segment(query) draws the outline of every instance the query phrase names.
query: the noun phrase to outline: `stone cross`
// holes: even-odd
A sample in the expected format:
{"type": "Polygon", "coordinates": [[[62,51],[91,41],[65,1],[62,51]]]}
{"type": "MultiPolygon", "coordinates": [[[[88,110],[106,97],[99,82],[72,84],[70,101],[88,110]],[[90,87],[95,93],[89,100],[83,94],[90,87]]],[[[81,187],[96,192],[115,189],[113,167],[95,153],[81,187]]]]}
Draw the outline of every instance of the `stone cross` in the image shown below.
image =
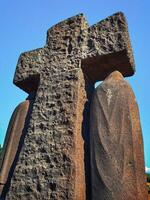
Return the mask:
{"type": "Polygon", "coordinates": [[[134,74],[134,63],[125,16],[121,13],[117,13],[90,27],[82,14],[76,16],[59,23],[48,30],[46,45],[42,48],[31,51],[21,54],[17,66],[14,78],[14,84],[29,94],[36,91],[36,94],[30,121],[22,149],[11,180],[10,189],[5,199],[51,199],[86,200],[89,196],[90,187],[89,185],[90,181],[89,142],[89,111],[90,97],[93,91],[95,82],[102,80],[111,72],[115,70],[119,71],[125,76],[130,76],[134,74]]]}

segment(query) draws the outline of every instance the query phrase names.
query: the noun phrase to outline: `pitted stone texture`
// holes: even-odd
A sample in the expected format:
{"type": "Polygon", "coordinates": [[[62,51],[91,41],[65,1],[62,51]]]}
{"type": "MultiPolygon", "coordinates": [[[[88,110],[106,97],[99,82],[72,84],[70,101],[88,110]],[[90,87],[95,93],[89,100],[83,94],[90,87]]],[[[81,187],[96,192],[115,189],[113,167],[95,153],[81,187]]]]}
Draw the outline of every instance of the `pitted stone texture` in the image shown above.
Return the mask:
{"type": "MultiPolygon", "coordinates": [[[[9,192],[6,198],[11,200],[24,199],[40,199],[44,200],[49,199],[57,200],[61,199],[76,200],[82,200],[90,198],[88,191],[90,175],[88,162],[89,158],[88,152],[89,134],[89,129],[88,125],[90,97],[93,91],[95,81],[103,78],[109,70],[104,68],[103,74],[99,74],[98,78],[93,74],[89,74],[89,61],[85,62],[92,56],[92,59],[97,59],[104,54],[95,47],[95,54],[91,53],[93,49],[89,40],[94,37],[95,46],[101,47],[100,37],[102,33],[89,27],[83,15],[81,14],[66,20],[54,26],[48,30],[46,44],[44,48],[35,50],[22,54],[19,59],[14,78],[14,83],[23,90],[29,93],[36,90],[37,91],[30,122],[24,144],[20,154],[18,162],[13,175],[9,192]]],[[[125,76],[130,74],[129,71],[134,72],[133,64],[129,58],[125,56],[128,46],[124,44],[124,36],[122,40],[115,36],[114,45],[111,52],[106,49],[105,54],[109,58],[114,53],[123,54],[125,58],[124,62],[129,63],[127,66],[125,76]],[[119,49],[119,41],[122,44],[119,49]],[[114,47],[116,43],[118,47],[114,47]]],[[[119,12],[115,18],[124,18],[119,12]]],[[[123,29],[121,34],[128,30],[123,29]]],[[[113,15],[110,19],[115,17],[113,15]]],[[[113,26],[113,23],[109,25],[113,26]]]]}
{"type": "Polygon", "coordinates": [[[135,70],[134,65],[134,61],[130,42],[129,37],[127,24],[124,15],[121,13],[117,13],[113,15],[98,23],[93,26],[89,27],[83,15],[81,14],[59,23],[48,30],[47,35],[47,42],[44,48],[39,49],[24,53],[20,57],[16,70],[14,78],[14,83],[19,87],[29,93],[34,90],[37,86],[36,81],[41,74],[42,69],[46,68],[50,70],[51,64],[55,64],[56,68],[55,71],[59,71],[61,67],[65,70],[72,70],[72,65],[76,65],[74,67],[80,68],[82,63],[82,67],[84,72],[88,77],[88,78],[94,82],[104,79],[110,71],[118,70],[125,76],[129,76],[133,75],[135,70]]]}
{"type": "MultiPolygon", "coordinates": [[[[54,26],[48,30],[47,35],[47,43],[44,48],[35,50],[21,54],[20,58],[18,62],[14,78],[14,83],[19,87],[29,93],[30,92],[35,90],[35,84],[32,83],[34,79],[37,84],[37,80],[40,75],[40,80],[48,76],[49,72],[51,78],[57,76],[57,74],[66,73],[69,71],[76,69],[74,68],[81,69],[81,60],[83,52],[82,47],[86,42],[87,36],[86,37],[87,31],[88,26],[86,21],[82,14],[77,16],[73,17],[54,26]]],[[[69,77],[69,72],[68,75],[69,77]]]]}
{"type": "Polygon", "coordinates": [[[81,72],[73,71],[66,74],[62,74],[54,79],[49,79],[50,87],[43,85],[38,89],[36,100],[34,104],[32,116],[27,136],[25,140],[25,144],[20,155],[20,158],[16,167],[12,181],[10,191],[6,199],[57,199],[86,199],[85,195],[84,152],[84,143],[81,132],[83,119],[82,115],[86,98],[85,87],[81,72]]]}
{"type": "Polygon", "coordinates": [[[128,83],[124,80],[122,75],[116,71],[109,75],[95,91],[91,105],[90,140],[91,138],[91,163],[92,199],[95,200],[105,199],[110,200],[143,200],[147,199],[146,182],[144,163],[144,159],[142,135],[138,110],[138,107],[132,90],[128,83]]]}
{"type": "Polygon", "coordinates": [[[88,37],[87,44],[88,48],[87,55],[86,59],[82,61],[83,65],[83,69],[84,69],[86,74],[88,74],[89,78],[94,81],[100,81],[104,80],[109,73],[115,70],[116,70],[120,71],[123,75],[124,77],[133,75],[135,70],[134,61],[134,57],[133,59],[131,44],[129,38],[128,28],[126,20],[122,12],[113,15],[107,18],[92,26],[88,29],[88,37]]]}
{"type": "Polygon", "coordinates": [[[20,139],[23,132],[28,111],[29,107],[29,100],[25,100],[27,101],[23,102],[19,105],[18,105],[13,114],[10,121],[7,132],[6,137],[4,143],[2,159],[0,165],[0,183],[2,186],[0,189],[0,196],[1,194],[10,174],[10,170],[13,164],[18,148],[20,139]]]}
{"type": "Polygon", "coordinates": [[[19,86],[20,88],[24,88],[25,91],[29,93],[33,91],[36,91],[38,87],[38,83],[40,74],[40,70],[44,63],[44,59],[46,54],[44,50],[46,49],[42,48],[41,49],[37,49],[32,51],[26,52],[21,54],[19,60],[18,59],[17,69],[15,73],[14,80],[14,81],[18,87],[19,86]]]}
{"type": "Polygon", "coordinates": [[[85,124],[89,117],[88,109],[89,105],[88,95],[93,91],[93,84],[85,78],[81,68],[81,49],[78,43],[78,38],[82,30],[87,25],[82,15],[71,19],[73,23],[70,28],[66,25],[68,21],[59,24],[51,29],[53,36],[50,44],[42,49],[36,51],[28,52],[22,55],[19,61],[15,77],[17,84],[26,91],[30,93],[32,86],[30,80],[38,75],[37,91],[29,126],[22,150],[12,179],[10,189],[6,199],[39,199],[43,200],[50,199],[56,200],[61,199],[76,199],[81,200],[86,199],[85,166],[85,155],[84,148],[86,144],[84,137],[88,138],[88,127],[83,132],[83,124],[87,127],[85,124]],[[69,51],[71,56],[68,55],[68,43],[65,37],[62,43],[61,35],[65,35],[69,31],[72,47],[69,51]],[[56,37],[58,29],[61,40],[56,37]],[[32,64],[38,66],[39,68],[32,68],[32,64]],[[85,117],[83,122],[83,115],[85,111],[87,113],[85,117]],[[40,63],[31,63],[37,59],[40,63]],[[35,54],[38,58],[34,58],[35,54]]]}

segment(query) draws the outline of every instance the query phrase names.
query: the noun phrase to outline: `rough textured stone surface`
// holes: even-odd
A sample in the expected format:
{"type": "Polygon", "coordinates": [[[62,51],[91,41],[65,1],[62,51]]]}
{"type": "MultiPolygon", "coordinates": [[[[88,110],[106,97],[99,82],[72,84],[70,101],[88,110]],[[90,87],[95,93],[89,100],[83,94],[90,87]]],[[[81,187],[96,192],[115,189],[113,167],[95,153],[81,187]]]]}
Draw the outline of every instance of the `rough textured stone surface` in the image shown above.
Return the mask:
{"type": "Polygon", "coordinates": [[[0,184],[5,185],[9,174],[10,168],[14,160],[15,156],[18,146],[18,144],[24,128],[25,121],[29,106],[29,100],[27,100],[19,105],[15,110],[11,118],[7,132],[6,139],[4,143],[5,144],[4,146],[3,159],[1,164],[0,175],[0,184]]]}
{"type": "Polygon", "coordinates": [[[47,33],[47,41],[45,47],[21,54],[18,62],[14,79],[14,83],[19,87],[29,93],[36,90],[36,96],[23,148],[21,150],[17,164],[14,171],[9,190],[5,199],[15,200],[20,199],[40,199],[44,200],[51,199],[56,200],[60,199],[79,200],[90,199],[89,188],[90,178],[89,165],[89,128],[88,126],[90,97],[93,91],[95,81],[104,79],[107,73],[111,71],[116,67],[120,66],[119,70],[126,76],[131,76],[134,72],[134,64],[128,37],[127,26],[122,12],[114,15],[90,28],[82,14],[68,19],[50,28],[47,33]],[[96,68],[95,63],[99,63],[96,68]]]}
{"type": "Polygon", "coordinates": [[[83,68],[90,79],[96,82],[96,81],[100,81],[105,79],[107,75],[108,74],[112,71],[116,70],[120,71],[123,75],[124,77],[133,75],[135,70],[134,65],[134,59],[132,54],[132,50],[129,38],[127,23],[123,13],[117,13],[113,15],[98,23],[94,25],[88,29],[88,36],[87,45],[89,49],[87,53],[87,57],[86,59],[82,61],[83,67],[83,68]]]}
{"type": "Polygon", "coordinates": [[[82,67],[85,74],[94,82],[104,79],[110,71],[118,70],[125,76],[130,76],[134,74],[134,61],[130,42],[129,37],[127,24],[124,16],[121,12],[115,14],[96,24],[90,27],[88,25],[83,15],[82,14],[68,19],[54,26],[48,30],[47,35],[47,42],[44,48],[37,49],[32,51],[21,54],[17,67],[16,72],[14,78],[14,83],[19,87],[29,93],[29,92],[34,90],[38,87],[38,83],[39,77],[43,78],[43,74],[45,70],[48,71],[52,68],[51,74],[55,74],[55,72],[66,71],[72,70],[77,67],[78,68],[82,67]],[[55,65],[55,70],[53,69],[52,65],[55,65]]]}
{"type": "Polygon", "coordinates": [[[32,100],[27,99],[27,100],[23,102],[18,105],[13,113],[11,118],[9,124],[6,135],[5,139],[4,144],[0,166],[0,193],[1,199],[3,195],[7,190],[7,188],[9,184],[13,171],[13,170],[16,160],[18,153],[19,148],[22,146],[21,142],[24,135],[26,131],[27,125],[28,127],[28,122],[32,105],[32,100]]]}
{"type": "Polygon", "coordinates": [[[93,84],[85,79],[81,67],[81,60],[82,50],[78,37],[84,37],[81,33],[87,26],[84,16],[80,15],[63,22],[48,30],[48,35],[47,44],[45,48],[25,53],[21,57],[19,61],[15,77],[15,81],[24,89],[29,92],[33,91],[38,86],[30,122],[24,143],[11,183],[10,189],[6,199],[57,199],[86,199],[85,174],[85,163],[86,155],[84,155],[84,148],[86,148],[86,140],[88,136],[88,129],[85,120],[89,117],[87,112],[88,108],[88,96],[93,89],[93,84]],[[85,112],[84,121],[82,117],[85,112]]]}
{"type": "Polygon", "coordinates": [[[139,116],[138,107],[132,90],[128,83],[124,80],[122,75],[117,70],[109,75],[95,91],[91,105],[90,126],[91,159],[91,163],[92,199],[95,200],[105,199],[110,200],[147,200],[146,181],[144,163],[144,159],[142,135],[139,116]]]}

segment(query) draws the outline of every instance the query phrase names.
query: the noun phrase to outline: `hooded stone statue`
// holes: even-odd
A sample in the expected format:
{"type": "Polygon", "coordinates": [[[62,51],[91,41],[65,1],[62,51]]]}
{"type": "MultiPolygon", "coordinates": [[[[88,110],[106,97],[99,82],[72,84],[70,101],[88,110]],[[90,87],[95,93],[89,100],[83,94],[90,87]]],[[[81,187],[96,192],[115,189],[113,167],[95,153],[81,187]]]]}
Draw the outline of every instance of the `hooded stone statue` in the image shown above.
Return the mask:
{"type": "Polygon", "coordinates": [[[13,173],[15,163],[16,163],[20,152],[20,148],[23,144],[24,136],[26,131],[25,131],[28,121],[29,116],[31,113],[31,108],[33,103],[34,95],[35,97],[34,93],[31,93],[26,100],[18,105],[14,111],[11,117],[7,131],[5,139],[4,144],[2,155],[2,159],[0,163],[0,199],[3,198],[1,199],[5,198],[3,196],[8,189],[9,188],[8,186],[10,183],[11,177],[13,173]]]}
{"type": "Polygon", "coordinates": [[[138,107],[136,101],[134,94],[129,84],[124,79],[121,73],[117,71],[114,71],[96,88],[91,105],[90,126],[91,154],[91,165],[92,187],[92,200],[143,200],[147,199],[146,182],[145,176],[143,147],[142,134],[140,123],[138,107]]]}

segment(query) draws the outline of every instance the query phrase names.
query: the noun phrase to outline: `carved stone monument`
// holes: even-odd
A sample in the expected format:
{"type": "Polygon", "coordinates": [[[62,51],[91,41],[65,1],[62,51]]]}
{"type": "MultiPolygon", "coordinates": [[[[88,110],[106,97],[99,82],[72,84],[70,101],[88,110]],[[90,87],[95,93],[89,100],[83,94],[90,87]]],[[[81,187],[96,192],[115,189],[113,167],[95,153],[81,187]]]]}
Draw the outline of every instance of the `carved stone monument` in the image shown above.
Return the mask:
{"type": "Polygon", "coordinates": [[[16,160],[18,156],[19,151],[22,145],[22,141],[24,137],[26,131],[27,131],[29,119],[30,119],[30,113],[32,108],[33,98],[33,94],[31,94],[27,99],[27,100],[19,104],[14,111],[10,120],[5,139],[4,144],[2,158],[0,165],[0,193],[5,193],[8,186],[7,180],[8,180],[11,178],[13,169],[14,168],[16,164],[16,160]]]}
{"type": "Polygon", "coordinates": [[[111,200],[143,200],[147,199],[147,193],[145,185],[145,176],[143,144],[137,103],[132,90],[128,83],[124,79],[120,72],[114,71],[109,75],[95,91],[91,105],[91,120],[90,137],[91,149],[92,189],[92,200],[99,200],[104,199],[111,200]]]}
{"type": "MultiPolygon", "coordinates": [[[[22,122],[26,128],[21,129],[15,133],[17,140],[17,149],[10,145],[5,145],[4,152],[8,152],[8,148],[13,151],[12,154],[4,154],[1,169],[5,166],[5,160],[9,160],[9,155],[11,158],[10,164],[14,160],[13,168],[9,165],[5,174],[5,170],[1,170],[1,176],[4,177],[4,183],[1,195],[1,199],[14,200],[34,199],[43,200],[51,199],[56,200],[94,200],[91,194],[93,183],[91,178],[92,170],[91,172],[90,151],[90,130],[89,126],[90,122],[90,104],[94,89],[95,82],[103,80],[113,71],[118,70],[124,77],[134,75],[134,62],[129,38],[127,25],[123,13],[117,13],[90,27],[82,14],[76,16],[59,23],[48,30],[46,45],[42,48],[31,51],[21,54],[17,66],[14,78],[14,84],[29,94],[35,93],[35,95],[27,124],[22,122]]],[[[10,130],[8,134],[11,141],[15,140],[10,130]]],[[[141,158],[143,162],[143,154],[140,154],[141,158]]],[[[91,151],[95,148],[91,145],[91,151]]],[[[115,200],[122,200],[123,198],[119,198],[115,200]]],[[[138,180],[135,174],[134,179],[138,180]]],[[[97,199],[104,199],[102,196],[97,199]]],[[[101,159],[101,154],[99,154],[99,159],[101,159]]]]}

